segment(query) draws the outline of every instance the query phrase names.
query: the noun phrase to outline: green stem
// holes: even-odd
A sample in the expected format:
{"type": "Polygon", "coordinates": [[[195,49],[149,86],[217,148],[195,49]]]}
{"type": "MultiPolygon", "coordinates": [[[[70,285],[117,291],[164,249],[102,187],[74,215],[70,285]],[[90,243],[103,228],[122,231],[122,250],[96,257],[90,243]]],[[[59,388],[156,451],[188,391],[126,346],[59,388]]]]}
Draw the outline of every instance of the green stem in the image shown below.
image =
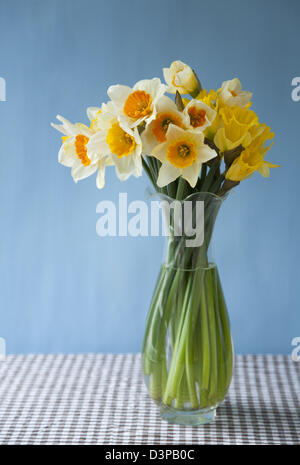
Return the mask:
{"type": "Polygon", "coordinates": [[[150,166],[149,166],[143,156],[142,158],[142,162],[144,170],[145,168],[146,173],[148,176],[155,190],[157,190],[158,189],[156,184],[156,180],[155,179],[154,174],[150,168],[150,166]]]}

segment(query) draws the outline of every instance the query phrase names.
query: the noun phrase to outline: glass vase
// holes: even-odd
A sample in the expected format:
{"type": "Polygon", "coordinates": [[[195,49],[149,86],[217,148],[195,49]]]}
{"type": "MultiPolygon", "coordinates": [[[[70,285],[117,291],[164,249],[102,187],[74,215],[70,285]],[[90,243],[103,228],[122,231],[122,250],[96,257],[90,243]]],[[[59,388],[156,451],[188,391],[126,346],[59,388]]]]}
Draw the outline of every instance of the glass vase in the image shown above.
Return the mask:
{"type": "Polygon", "coordinates": [[[212,261],[210,252],[212,236],[216,218],[223,199],[213,194],[201,192],[190,195],[185,201],[177,201],[174,209],[174,199],[160,195],[164,211],[168,213],[168,224],[167,257],[160,270],[147,319],[143,345],[142,360],[144,377],[150,396],[159,405],[162,418],[173,423],[188,425],[197,425],[210,422],[215,418],[216,408],[224,398],[230,385],[233,371],[233,349],[230,326],[226,305],[216,264],[212,261]],[[190,222],[190,231],[188,237],[185,231],[186,222],[190,222]],[[191,239],[197,235],[199,239],[191,245],[191,239]],[[189,202],[188,214],[184,211],[189,202]],[[192,226],[196,232],[191,236],[192,226]]]}

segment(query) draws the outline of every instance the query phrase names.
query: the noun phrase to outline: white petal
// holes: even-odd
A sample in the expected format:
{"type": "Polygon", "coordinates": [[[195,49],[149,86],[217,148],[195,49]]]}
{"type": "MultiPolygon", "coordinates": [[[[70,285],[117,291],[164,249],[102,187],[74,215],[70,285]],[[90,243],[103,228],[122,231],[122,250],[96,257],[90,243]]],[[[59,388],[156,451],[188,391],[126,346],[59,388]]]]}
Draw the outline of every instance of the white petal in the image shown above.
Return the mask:
{"type": "Polygon", "coordinates": [[[170,86],[171,86],[171,79],[170,68],[163,68],[163,75],[166,83],[170,86]]]}
{"type": "Polygon", "coordinates": [[[56,115],[57,119],[62,122],[62,124],[66,132],[66,135],[76,135],[77,133],[76,127],[68,120],[62,116],[60,115],[56,115]]]}
{"type": "Polygon", "coordinates": [[[237,78],[235,78],[230,81],[228,81],[229,83],[229,89],[235,91],[237,93],[239,93],[240,92],[242,88],[240,80],[237,78]]]}
{"type": "Polygon", "coordinates": [[[151,122],[143,132],[141,135],[142,142],[143,152],[146,155],[151,155],[153,150],[158,144],[158,142],[156,138],[153,133],[153,122],[151,122]]]}
{"type": "Polygon", "coordinates": [[[160,144],[155,146],[152,151],[151,155],[158,159],[163,163],[167,160],[166,155],[168,144],[167,142],[164,142],[160,144]]]}
{"type": "Polygon", "coordinates": [[[142,162],[142,158],[141,153],[136,153],[132,156],[134,157],[135,165],[135,176],[138,177],[142,176],[143,169],[142,162]]]}
{"type": "Polygon", "coordinates": [[[64,135],[66,136],[70,136],[70,132],[65,129],[63,125],[59,125],[57,124],[51,123],[51,126],[60,132],[64,135]]]}
{"type": "Polygon", "coordinates": [[[100,110],[101,111],[99,107],[88,107],[87,110],[87,115],[90,121],[94,120],[96,118],[97,112],[98,114],[100,110]]]}
{"type": "Polygon", "coordinates": [[[105,160],[104,159],[98,162],[98,171],[96,181],[96,185],[98,189],[102,189],[104,187],[105,183],[105,170],[107,165],[105,160]]]}
{"type": "Polygon", "coordinates": [[[111,99],[115,107],[119,109],[120,110],[122,110],[125,102],[132,90],[130,87],[122,85],[113,85],[108,88],[107,94],[111,99]]]}
{"type": "Polygon", "coordinates": [[[89,139],[93,134],[94,133],[90,130],[91,129],[84,124],[80,123],[75,123],[75,125],[74,126],[77,132],[76,131],[76,135],[81,134],[82,134],[88,137],[89,139]]]}
{"type": "Polygon", "coordinates": [[[177,114],[182,115],[182,113],[178,111],[177,107],[175,103],[172,99],[165,95],[162,95],[158,101],[157,102],[157,112],[159,113],[163,113],[167,111],[170,112],[174,112],[177,114]]]}
{"type": "Polygon", "coordinates": [[[159,174],[157,181],[157,185],[160,187],[163,187],[167,185],[172,182],[180,176],[181,172],[181,170],[167,162],[163,163],[160,169],[159,174]]]}
{"type": "Polygon", "coordinates": [[[170,143],[180,138],[188,136],[187,135],[188,130],[187,132],[185,129],[181,128],[180,127],[173,124],[170,124],[168,127],[167,134],[166,132],[167,141],[170,143]]]}
{"type": "Polygon", "coordinates": [[[124,181],[128,179],[131,175],[135,175],[135,163],[133,157],[129,156],[120,158],[116,157],[118,156],[112,155],[116,168],[116,173],[118,177],[121,181],[124,181]]]}
{"type": "Polygon", "coordinates": [[[217,155],[216,151],[210,148],[208,145],[204,144],[202,145],[197,147],[197,161],[201,162],[202,163],[210,160],[216,157],[217,155]]]}
{"type": "Polygon", "coordinates": [[[58,158],[58,162],[67,167],[72,167],[74,162],[77,158],[75,155],[73,156],[69,154],[66,153],[64,149],[64,145],[62,145],[59,151],[58,158]]]}
{"type": "Polygon", "coordinates": [[[198,162],[194,162],[193,164],[187,167],[182,170],[182,177],[187,181],[188,181],[191,186],[191,187],[195,187],[196,184],[199,176],[201,167],[201,163],[198,162]]]}
{"type": "Polygon", "coordinates": [[[100,130],[90,138],[88,143],[86,147],[87,147],[88,155],[91,154],[95,153],[101,156],[109,155],[110,151],[108,144],[106,142],[107,131],[102,131],[100,130]]]}
{"type": "Polygon", "coordinates": [[[97,164],[91,164],[87,166],[83,165],[80,160],[77,160],[73,165],[71,172],[73,178],[75,182],[80,181],[78,180],[84,179],[88,177],[94,173],[97,169],[97,164]]]}
{"type": "Polygon", "coordinates": [[[143,90],[146,92],[151,95],[155,95],[158,91],[161,84],[161,82],[159,78],[152,78],[154,79],[149,79],[141,80],[136,83],[133,88],[133,91],[139,90],[143,90]]]}

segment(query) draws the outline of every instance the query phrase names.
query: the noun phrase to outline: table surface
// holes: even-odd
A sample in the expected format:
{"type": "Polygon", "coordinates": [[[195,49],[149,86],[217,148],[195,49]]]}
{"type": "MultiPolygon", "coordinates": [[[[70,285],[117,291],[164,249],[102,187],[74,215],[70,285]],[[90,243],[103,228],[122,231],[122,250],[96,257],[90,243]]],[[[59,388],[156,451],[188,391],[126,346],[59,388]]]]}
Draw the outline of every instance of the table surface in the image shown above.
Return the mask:
{"type": "Polygon", "coordinates": [[[300,444],[300,405],[299,401],[300,373],[300,362],[294,362],[289,356],[260,355],[237,356],[233,380],[228,395],[218,409],[216,421],[204,426],[187,427],[170,424],[160,419],[159,410],[149,397],[143,382],[140,356],[132,354],[106,355],[100,354],[60,355],[9,355],[5,362],[0,362],[0,444],[109,444],[113,445],[128,444],[300,444]]]}

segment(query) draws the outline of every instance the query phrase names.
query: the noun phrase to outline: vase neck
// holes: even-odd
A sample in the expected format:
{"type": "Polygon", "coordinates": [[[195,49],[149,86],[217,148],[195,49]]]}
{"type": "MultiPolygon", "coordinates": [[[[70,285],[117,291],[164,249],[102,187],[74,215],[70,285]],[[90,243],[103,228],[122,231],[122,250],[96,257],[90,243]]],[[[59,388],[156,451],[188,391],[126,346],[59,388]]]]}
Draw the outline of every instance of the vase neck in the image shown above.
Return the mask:
{"type": "Polygon", "coordinates": [[[165,227],[168,236],[167,245],[167,256],[165,262],[167,266],[191,270],[200,267],[206,268],[213,260],[211,242],[216,219],[223,201],[223,199],[213,194],[199,192],[192,195],[182,201],[175,200],[166,196],[160,196],[161,203],[161,207],[164,213],[165,227]]]}

